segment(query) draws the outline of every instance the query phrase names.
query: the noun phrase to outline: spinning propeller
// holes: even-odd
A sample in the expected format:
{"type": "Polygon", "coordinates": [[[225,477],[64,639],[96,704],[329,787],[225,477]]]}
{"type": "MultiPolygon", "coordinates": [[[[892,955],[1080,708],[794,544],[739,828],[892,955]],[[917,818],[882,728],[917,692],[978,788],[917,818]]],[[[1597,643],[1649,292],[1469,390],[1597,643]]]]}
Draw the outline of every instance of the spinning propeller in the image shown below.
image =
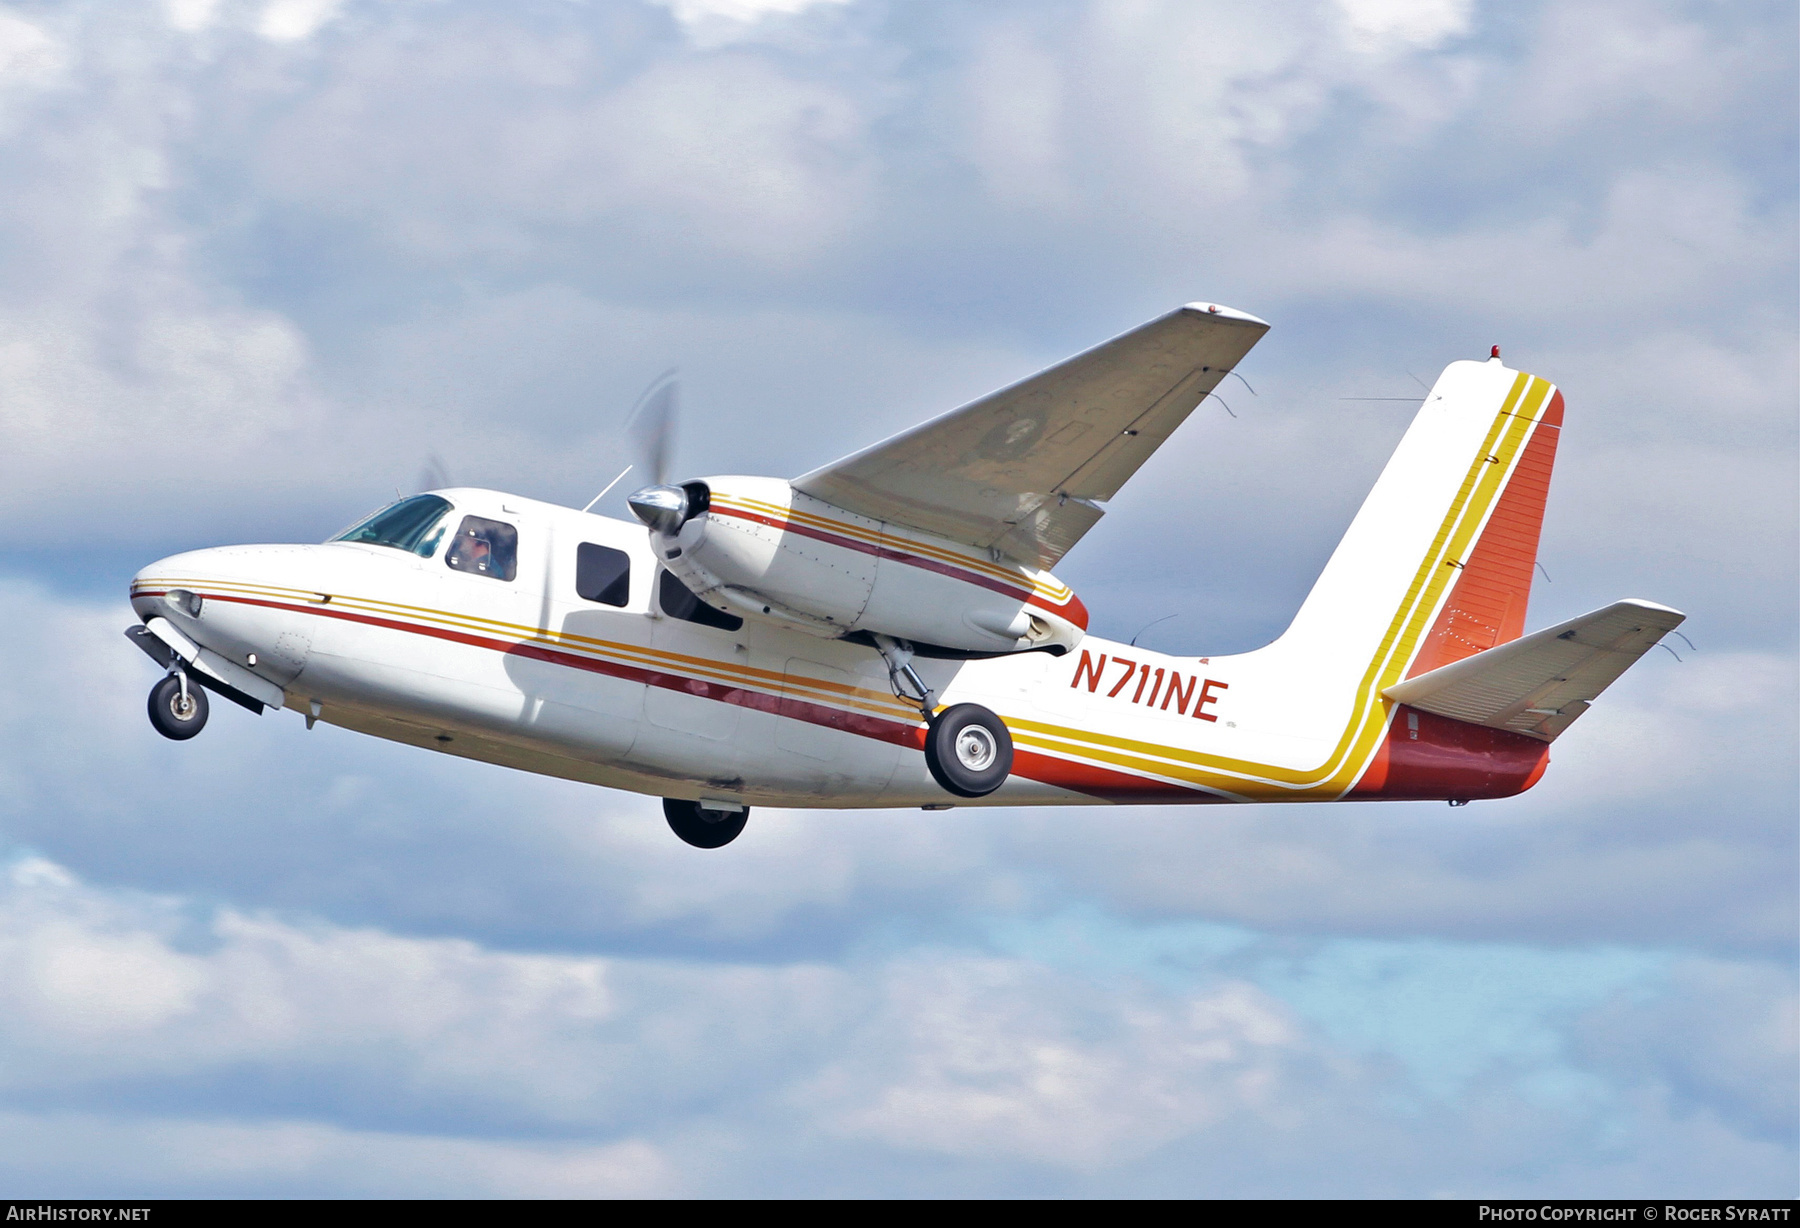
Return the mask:
{"type": "Polygon", "coordinates": [[[422,466],[417,483],[420,492],[449,488],[455,485],[444,462],[436,452],[428,454],[422,466]]]}
{"type": "Polygon", "coordinates": [[[692,513],[692,496],[682,486],[666,484],[678,416],[679,384],[676,371],[672,369],[658,377],[639,399],[627,427],[639,456],[636,465],[651,482],[629,496],[628,504],[635,516],[654,532],[666,535],[676,534],[692,513]]]}

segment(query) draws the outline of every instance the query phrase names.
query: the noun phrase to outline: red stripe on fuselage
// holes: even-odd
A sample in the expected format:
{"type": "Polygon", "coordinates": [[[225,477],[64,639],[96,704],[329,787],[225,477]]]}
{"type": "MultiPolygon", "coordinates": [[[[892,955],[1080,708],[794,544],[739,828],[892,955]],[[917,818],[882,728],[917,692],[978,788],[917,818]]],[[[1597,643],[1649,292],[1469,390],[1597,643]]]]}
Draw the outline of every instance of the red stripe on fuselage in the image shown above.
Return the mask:
{"type": "Polygon", "coordinates": [[[1015,749],[1013,773],[1030,779],[1118,804],[1197,803],[1223,802],[1229,799],[1198,789],[1059,758],[1032,751],[1015,749]]]}
{"type": "MultiPolygon", "coordinates": [[[[1402,706],[1397,707],[1386,735],[1369,767],[1343,800],[1426,800],[1496,798],[1520,794],[1537,783],[1548,765],[1549,745],[1524,735],[1469,724],[1402,706]],[[1412,738],[1408,714],[1419,717],[1419,738],[1412,738]]],[[[905,723],[841,710],[804,700],[540,646],[336,609],[239,596],[200,594],[206,599],[331,618],[430,637],[687,693],[922,751],[925,731],[921,722],[905,723]]],[[[1119,804],[1204,803],[1228,800],[1197,789],[1021,749],[1015,751],[1013,775],[1119,804]]],[[[163,592],[143,589],[132,596],[155,597],[163,592]]]]}
{"type": "MultiPolygon", "coordinates": [[[[842,710],[803,700],[661,670],[590,657],[542,645],[507,641],[471,633],[424,626],[379,616],[317,606],[303,606],[265,599],[202,593],[204,599],[325,617],[419,635],[629,680],[748,708],[922,751],[926,732],[921,722],[905,723],[842,710]]],[[[1171,794],[1149,792],[1169,786],[1021,750],[1015,757],[1015,775],[1109,800],[1169,800],[1171,794]]],[[[1213,800],[1206,795],[1180,790],[1174,792],[1187,800],[1213,800]]]]}

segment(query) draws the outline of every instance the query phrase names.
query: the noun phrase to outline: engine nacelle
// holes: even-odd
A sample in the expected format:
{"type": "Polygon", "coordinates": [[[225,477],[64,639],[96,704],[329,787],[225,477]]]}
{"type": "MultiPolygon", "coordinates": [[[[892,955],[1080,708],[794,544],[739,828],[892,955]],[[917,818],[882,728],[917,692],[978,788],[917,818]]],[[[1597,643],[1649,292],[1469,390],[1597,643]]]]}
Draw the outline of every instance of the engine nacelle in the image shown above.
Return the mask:
{"type": "Polygon", "coordinates": [[[666,566],[704,602],[747,619],[772,622],[831,639],[862,632],[965,652],[1002,653],[1034,649],[1069,650],[1085,635],[1087,611],[1075,594],[1051,574],[949,539],[863,517],[797,492],[782,479],[728,476],[693,481],[680,488],[656,488],[633,496],[634,510],[650,525],[653,548],[666,566]]]}

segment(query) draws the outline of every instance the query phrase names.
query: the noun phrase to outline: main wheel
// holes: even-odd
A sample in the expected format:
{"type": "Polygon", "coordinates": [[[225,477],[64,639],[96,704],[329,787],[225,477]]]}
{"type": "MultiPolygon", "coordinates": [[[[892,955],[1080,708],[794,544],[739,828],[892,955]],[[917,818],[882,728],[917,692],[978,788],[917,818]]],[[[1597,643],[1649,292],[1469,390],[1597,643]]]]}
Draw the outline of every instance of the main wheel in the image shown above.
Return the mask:
{"type": "Polygon", "coordinates": [[[172,674],[165,677],[151,690],[148,701],[149,719],[158,732],[171,740],[186,740],[198,734],[208,720],[209,706],[205,692],[192,679],[188,680],[185,698],[180,677],[172,674]]]}
{"type": "Polygon", "coordinates": [[[981,705],[960,703],[937,715],[929,727],[925,747],[926,765],[941,787],[958,796],[972,798],[985,796],[999,787],[1012,771],[1013,749],[1009,731],[997,715],[981,705]]]}
{"type": "Polygon", "coordinates": [[[735,813],[701,808],[696,802],[664,798],[663,807],[668,825],[681,840],[695,847],[708,849],[721,847],[731,842],[744,830],[748,816],[748,808],[735,813]]]}

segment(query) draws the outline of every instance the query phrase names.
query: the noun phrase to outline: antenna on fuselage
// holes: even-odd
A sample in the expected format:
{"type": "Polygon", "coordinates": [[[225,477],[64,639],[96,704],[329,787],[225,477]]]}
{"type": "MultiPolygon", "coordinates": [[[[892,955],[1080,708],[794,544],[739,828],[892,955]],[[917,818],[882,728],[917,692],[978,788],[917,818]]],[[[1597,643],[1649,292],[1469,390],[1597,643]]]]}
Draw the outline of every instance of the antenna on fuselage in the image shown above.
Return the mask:
{"type": "Polygon", "coordinates": [[[615,486],[631,471],[634,466],[629,464],[581,510],[585,513],[589,511],[615,486]]]}
{"type": "Polygon", "coordinates": [[[585,513],[589,511],[627,475],[635,469],[640,471],[640,480],[647,479],[651,485],[662,485],[671,462],[678,410],[679,378],[678,368],[670,368],[656,377],[638,398],[628,416],[625,428],[638,458],[626,467],[581,510],[585,513]]]}
{"type": "Polygon", "coordinates": [[[1144,632],[1161,623],[1180,616],[1178,612],[1154,620],[1143,627],[1133,636],[1129,642],[1129,646],[1135,647],[1138,639],[1144,632]]]}

